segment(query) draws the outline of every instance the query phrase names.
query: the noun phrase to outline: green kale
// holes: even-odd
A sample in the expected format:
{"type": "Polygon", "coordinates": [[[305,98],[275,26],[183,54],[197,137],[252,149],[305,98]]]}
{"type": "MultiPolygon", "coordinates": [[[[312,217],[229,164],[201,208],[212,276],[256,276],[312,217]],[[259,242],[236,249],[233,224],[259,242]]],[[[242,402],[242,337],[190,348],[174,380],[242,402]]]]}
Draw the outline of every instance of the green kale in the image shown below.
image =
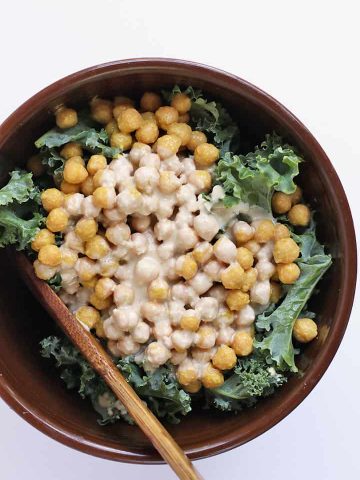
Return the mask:
{"type": "Polygon", "coordinates": [[[251,357],[239,359],[238,363],[233,372],[225,381],[223,385],[214,389],[206,391],[208,404],[224,411],[238,411],[246,407],[252,406],[261,397],[265,397],[273,393],[276,388],[282,385],[286,381],[286,377],[282,374],[276,371],[272,363],[268,363],[265,357],[258,353],[254,353],[251,357]]]}
{"type": "Polygon", "coordinates": [[[0,247],[4,247],[8,245],[15,245],[18,250],[23,250],[29,245],[35,236],[44,220],[41,210],[40,203],[40,191],[34,184],[32,178],[32,174],[21,170],[15,170],[9,174],[11,177],[9,181],[0,191],[0,247]]]}
{"type": "Polygon", "coordinates": [[[60,273],[56,273],[53,277],[46,281],[51,288],[57,293],[61,290],[61,286],[62,278],[60,273]]]}
{"type": "Polygon", "coordinates": [[[256,321],[256,325],[257,329],[263,332],[263,336],[255,342],[255,347],[268,354],[278,367],[282,370],[290,370],[296,373],[295,356],[296,352],[292,342],[292,332],[294,324],[296,320],[304,309],[317,284],[332,263],[331,256],[325,254],[324,249],[316,239],[314,226],[308,231],[300,236],[293,235],[294,239],[300,244],[301,250],[301,256],[297,262],[301,272],[299,279],[288,289],[287,294],[280,305],[270,314],[265,313],[259,316],[256,321]]]}
{"type": "Polygon", "coordinates": [[[299,173],[299,164],[302,160],[293,147],[282,143],[282,138],[275,134],[267,135],[264,142],[252,152],[245,155],[234,155],[229,152],[225,153],[219,161],[215,170],[215,183],[223,187],[226,195],[223,201],[225,206],[230,207],[240,202],[258,205],[271,213],[271,200],[274,190],[289,194],[295,192],[296,186],[292,179],[299,173]]]}
{"type": "MultiPolygon", "coordinates": [[[[48,358],[52,356],[56,359],[56,364],[61,370],[61,377],[69,389],[77,389],[82,398],[89,398],[94,408],[101,416],[100,424],[112,423],[121,418],[133,423],[125,408],[117,399],[102,379],[91,367],[82,356],[80,352],[67,340],[52,336],[44,339],[41,343],[41,352],[44,357],[48,358]]],[[[145,374],[141,366],[137,365],[132,357],[127,357],[118,361],[117,366],[134,389],[156,415],[170,422],[175,423],[179,422],[179,415],[186,415],[191,409],[191,400],[189,395],[181,389],[170,365],[161,367],[151,374],[145,374]]]]}

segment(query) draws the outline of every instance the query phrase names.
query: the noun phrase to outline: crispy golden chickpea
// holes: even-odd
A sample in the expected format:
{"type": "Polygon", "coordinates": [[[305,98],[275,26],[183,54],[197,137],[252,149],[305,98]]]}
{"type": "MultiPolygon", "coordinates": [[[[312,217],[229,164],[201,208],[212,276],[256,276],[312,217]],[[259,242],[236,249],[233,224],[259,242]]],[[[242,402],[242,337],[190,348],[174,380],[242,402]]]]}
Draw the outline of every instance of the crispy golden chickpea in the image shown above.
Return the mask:
{"type": "Polygon", "coordinates": [[[115,189],[111,187],[102,186],[97,188],[96,188],[93,193],[93,199],[94,205],[100,208],[109,209],[114,207],[115,206],[116,198],[116,194],[115,189]]]}
{"type": "Polygon", "coordinates": [[[180,181],[177,177],[175,173],[172,171],[164,170],[160,172],[159,181],[159,188],[161,192],[166,194],[170,194],[176,191],[181,185],[180,181]]]}
{"type": "Polygon", "coordinates": [[[48,280],[52,278],[56,273],[56,267],[52,267],[42,264],[39,260],[35,260],[33,264],[35,274],[39,279],[44,280],[48,280]]]}
{"type": "Polygon", "coordinates": [[[60,189],[65,195],[67,194],[78,193],[80,190],[80,184],[73,184],[69,183],[64,180],[63,180],[60,185],[60,189]]]}
{"type": "Polygon", "coordinates": [[[145,92],[142,96],[140,100],[140,105],[141,109],[145,111],[154,112],[159,109],[162,105],[162,100],[159,94],[152,92],[145,92]]]}
{"type": "Polygon", "coordinates": [[[75,232],[79,238],[84,241],[88,241],[93,238],[96,234],[98,229],[98,225],[96,221],[92,218],[83,218],[79,220],[75,226],[75,232]]]}
{"type": "Polygon", "coordinates": [[[184,114],[188,112],[190,110],[191,106],[191,102],[190,98],[186,95],[182,93],[177,93],[179,94],[174,95],[171,101],[171,106],[176,109],[179,113],[180,114],[184,114]]]}
{"type": "Polygon", "coordinates": [[[81,183],[80,188],[81,193],[82,193],[86,196],[92,195],[94,191],[95,187],[94,186],[93,177],[89,175],[85,180],[85,181],[81,183]]]}
{"type": "Polygon", "coordinates": [[[32,155],[28,160],[26,164],[26,168],[32,173],[34,177],[38,177],[45,173],[46,170],[45,165],[42,164],[42,160],[40,156],[36,155],[32,155]]]}
{"type": "Polygon", "coordinates": [[[120,132],[117,124],[116,120],[112,120],[106,124],[105,129],[106,132],[109,138],[111,137],[113,133],[118,133],[120,132]]]}
{"type": "Polygon", "coordinates": [[[55,188],[51,188],[44,190],[41,194],[41,201],[44,208],[48,212],[56,208],[62,207],[64,202],[64,194],[59,190],[55,188]]]}
{"type": "Polygon", "coordinates": [[[187,144],[187,148],[191,151],[194,152],[197,147],[202,144],[206,144],[207,142],[207,138],[205,134],[203,132],[199,131],[192,131],[191,134],[189,141],[187,144]]]}
{"type": "Polygon", "coordinates": [[[235,333],[235,334],[232,341],[232,347],[237,355],[240,356],[246,356],[250,354],[253,350],[253,339],[250,333],[246,331],[239,331],[235,333]]]}
{"type": "Polygon", "coordinates": [[[254,262],[254,258],[252,252],[246,248],[244,247],[241,247],[237,248],[237,253],[236,257],[237,261],[245,271],[252,267],[254,262]]]}
{"type": "Polygon", "coordinates": [[[56,208],[50,211],[47,217],[46,222],[47,229],[54,233],[64,231],[68,224],[69,217],[66,211],[61,206],[60,208],[56,208]]]}
{"type": "Polygon", "coordinates": [[[245,305],[249,304],[250,300],[249,295],[245,293],[240,290],[233,290],[228,293],[228,294],[226,298],[226,303],[231,311],[238,311],[242,309],[245,305]]]}
{"type": "Polygon", "coordinates": [[[176,122],[169,126],[167,133],[171,135],[175,135],[179,137],[181,140],[181,146],[183,146],[187,145],[190,140],[192,131],[190,126],[184,123],[180,123],[176,122]]]}
{"type": "MultiPolygon", "coordinates": [[[[63,175],[65,181],[71,184],[79,184],[83,182],[87,177],[88,173],[85,167],[79,163],[76,162],[69,159],[65,164],[63,175]]],[[[77,158],[76,156],[72,158],[77,158]]]]}
{"type": "Polygon", "coordinates": [[[197,380],[193,382],[183,387],[185,387],[184,389],[189,393],[194,394],[200,391],[202,385],[200,380],[197,380]]]}
{"type": "Polygon", "coordinates": [[[178,120],[179,115],[178,111],[174,108],[169,106],[162,106],[156,110],[155,115],[156,120],[161,129],[166,130],[173,123],[177,122],[178,120]]]}
{"type": "Polygon", "coordinates": [[[295,192],[292,194],[291,195],[292,205],[294,205],[300,202],[302,197],[302,189],[298,186],[297,185],[295,192]]]}
{"type": "Polygon", "coordinates": [[[194,155],[194,161],[198,167],[209,167],[213,165],[217,161],[219,157],[219,151],[214,145],[207,143],[202,143],[195,148],[194,155]]]}
{"type": "Polygon", "coordinates": [[[255,240],[251,240],[243,244],[244,247],[251,251],[251,253],[255,256],[259,251],[261,247],[259,243],[258,244],[255,240]]]}
{"type": "Polygon", "coordinates": [[[130,133],[140,128],[142,124],[143,120],[140,113],[136,109],[132,108],[129,108],[121,112],[117,120],[118,126],[121,132],[126,133],[130,133]]]}
{"type": "Polygon", "coordinates": [[[130,99],[129,97],[123,96],[115,96],[114,100],[113,102],[115,106],[122,105],[126,105],[130,107],[133,107],[134,105],[134,100],[130,99]]]}
{"type": "Polygon", "coordinates": [[[189,123],[190,121],[190,117],[189,113],[183,113],[185,114],[180,114],[178,119],[178,123],[189,123]]]}
{"type": "Polygon", "coordinates": [[[96,327],[95,332],[97,337],[102,338],[106,338],[106,335],[103,324],[103,321],[99,320],[96,325],[96,327]]]}
{"type": "Polygon", "coordinates": [[[104,155],[96,154],[98,155],[93,155],[90,157],[86,167],[89,174],[94,176],[96,172],[100,170],[105,169],[107,166],[107,161],[105,156],[104,155]]]}
{"type": "Polygon", "coordinates": [[[197,380],[197,376],[196,371],[194,368],[189,368],[187,369],[178,369],[176,374],[178,380],[181,385],[187,385],[191,384],[197,380]]]}
{"type": "Polygon", "coordinates": [[[209,261],[213,254],[213,246],[208,242],[202,242],[196,246],[192,253],[192,256],[199,265],[202,265],[209,261]]]}
{"type": "Polygon", "coordinates": [[[288,228],[283,224],[278,223],[276,224],[275,225],[275,230],[274,237],[275,241],[280,239],[283,238],[289,238],[290,236],[290,232],[288,228]]]}
{"type": "Polygon", "coordinates": [[[60,250],[56,245],[50,244],[48,245],[44,245],[44,246],[40,248],[38,255],[38,259],[42,264],[54,267],[58,266],[61,262],[61,254],[60,250]]]}
{"type": "Polygon", "coordinates": [[[299,247],[293,239],[289,238],[283,238],[276,241],[274,247],[273,252],[273,256],[276,263],[290,263],[294,261],[299,255],[300,251],[299,247]]]}
{"type": "Polygon", "coordinates": [[[275,192],[272,198],[272,210],[277,214],[282,214],[287,213],[290,209],[292,204],[291,195],[286,194],[281,192],[275,192]]]}
{"type": "Polygon", "coordinates": [[[279,283],[277,283],[273,281],[271,281],[270,284],[270,302],[276,304],[280,299],[282,295],[282,289],[279,283]]]}
{"type": "Polygon", "coordinates": [[[73,268],[75,265],[78,259],[78,253],[75,251],[71,249],[66,247],[63,247],[59,250],[61,250],[61,267],[64,268],[73,268]]]}
{"type": "Polygon", "coordinates": [[[151,301],[159,302],[163,302],[167,300],[169,295],[169,286],[167,282],[163,278],[159,277],[151,281],[151,282],[148,287],[148,296],[151,301]]]}
{"type": "Polygon", "coordinates": [[[124,111],[130,108],[132,108],[132,105],[126,104],[118,104],[120,105],[116,105],[113,109],[113,117],[117,120],[124,111]]]}
{"type": "Polygon", "coordinates": [[[221,281],[223,285],[226,289],[232,289],[236,290],[241,288],[243,280],[244,273],[244,269],[238,263],[234,263],[221,272],[221,281]]]}
{"type": "Polygon", "coordinates": [[[242,280],[241,290],[244,292],[248,292],[255,284],[257,279],[258,273],[258,272],[255,268],[251,268],[244,272],[242,280]]]}
{"type": "Polygon", "coordinates": [[[112,296],[114,290],[116,285],[114,281],[112,279],[108,278],[100,278],[96,283],[94,290],[96,295],[101,299],[105,299],[112,296]]]}
{"type": "Polygon", "coordinates": [[[77,113],[74,109],[63,107],[59,109],[58,109],[55,114],[56,119],[56,123],[59,128],[64,129],[70,128],[75,126],[78,122],[78,118],[77,113]]]}
{"type": "Polygon", "coordinates": [[[133,139],[131,135],[126,133],[118,132],[116,132],[111,135],[110,139],[110,143],[111,147],[119,148],[123,151],[129,150],[131,148],[133,139]]]}
{"type": "Polygon", "coordinates": [[[208,389],[216,388],[220,386],[224,383],[224,377],[222,373],[217,369],[213,367],[209,364],[205,369],[204,371],[201,379],[203,384],[205,388],[210,388],[208,389]]]}
{"type": "Polygon", "coordinates": [[[83,158],[80,156],[76,155],[76,156],[71,157],[64,163],[67,164],[74,163],[79,164],[83,166],[85,166],[85,162],[83,158]]]}
{"type": "Polygon", "coordinates": [[[300,226],[304,227],[308,225],[310,222],[311,215],[310,210],[306,205],[302,204],[297,204],[292,207],[288,213],[288,218],[291,224],[296,226],[300,226]]]}
{"type": "Polygon", "coordinates": [[[96,235],[86,242],[85,249],[85,253],[90,259],[97,260],[102,258],[108,254],[110,250],[109,244],[106,239],[99,235],[96,235]]]}
{"type": "Polygon", "coordinates": [[[164,135],[159,137],[156,144],[156,149],[161,159],[165,159],[174,155],[178,152],[181,144],[181,139],[174,135],[164,135]]]}
{"type": "Polygon", "coordinates": [[[35,251],[39,251],[43,246],[48,245],[55,244],[55,234],[46,229],[42,229],[38,231],[31,244],[31,248],[35,251]]]}
{"type": "Polygon", "coordinates": [[[299,342],[303,343],[307,343],[313,340],[317,336],[318,332],[317,325],[312,319],[308,318],[298,318],[295,322],[293,329],[293,335],[295,339],[299,342]]]}
{"type": "Polygon", "coordinates": [[[275,227],[272,221],[270,220],[263,220],[259,222],[255,228],[254,240],[259,243],[266,243],[272,239],[273,239],[275,231],[275,227]]]}
{"type": "Polygon", "coordinates": [[[196,186],[196,191],[197,195],[198,193],[207,192],[211,187],[212,182],[212,178],[210,172],[206,170],[194,170],[189,176],[189,181],[195,188],[196,186]]]}
{"type": "Polygon", "coordinates": [[[112,303],[112,299],[113,298],[109,297],[105,299],[102,299],[97,296],[95,292],[93,293],[92,293],[89,299],[89,302],[98,310],[104,310],[110,307],[112,303]]]}
{"type": "Polygon", "coordinates": [[[112,119],[113,116],[112,111],[112,102],[107,100],[98,99],[94,99],[91,103],[91,113],[92,117],[95,121],[104,125],[108,124],[112,119]]]}
{"type": "Polygon", "coordinates": [[[177,274],[178,275],[182,277],[186,280],[189,280],[195,276],[198,270],[197,262],[193,259],[191,254],[186,254],[188,255],[183,255],[177,258],[175,266],[175,270],[177,274]]]}
{"type": "Polygon", "coordinates": [[[254,236],[255,230],[251,225],[244,221],[239,221],[234,224],[232,228],[232,232],[238,245],[243,244],[252,240],[254,236]]]}
{"type": "Polygon", "coordinates": [[[155,143],[158,138],[159,134],[159,130],[157,125],[154,121],[150,120],[144,120],[142,124],[136,131],[135,136],[138,141],[145,144],[151,144],[155,143]]]}
{"type": "Polygon", "coordinates": [[[221,370],[228,370],[233,368],[236,364],[237,360],[235,352],[232,348],[226,345],[221,345],[217,350],[212,360],[213,366],[221,370]]]}
{"type": "Polygon", "coordinates": [[[81,145],[75,142],[69,142],[61,149],[60,154],[61,156],[67,160],[73,157],[78,156],[82,157],[83,155],[83,151],[81,145]]]}
{"type": "Polygon", "coordinates": [[[145,112],[144,111],[141,115],[144,121],[151,121],[157,124],[156,121],[155,114],[153,112],[149,111],[145,112]]]}
{"type": "Polygon", "coordinates": [[[292,284],[296,282],[300,275],[300,269],[297,264],[293,263],[289,263],[285,264],[278,264],[277,267],[277,271],[280,282],[284,284],[292,284]]]}
{"type": "Polygon", "coordinates": [[[75,317],[78,318],[76,319],[90,328],[94,328],[97,323],[100,322],[100,312],[93,307],[89,306],[83,306],[79,308],[78,308],[75,313],[75,317]]]}
{"type": "Polygon", "coordinates": [[[180,326],[183,330],[187,330],[195,332],[199,329],[200,323],[200,318],[197,316],[193,314],[190,313],[186,313],[181,317],[180,322],[180,326]]]}

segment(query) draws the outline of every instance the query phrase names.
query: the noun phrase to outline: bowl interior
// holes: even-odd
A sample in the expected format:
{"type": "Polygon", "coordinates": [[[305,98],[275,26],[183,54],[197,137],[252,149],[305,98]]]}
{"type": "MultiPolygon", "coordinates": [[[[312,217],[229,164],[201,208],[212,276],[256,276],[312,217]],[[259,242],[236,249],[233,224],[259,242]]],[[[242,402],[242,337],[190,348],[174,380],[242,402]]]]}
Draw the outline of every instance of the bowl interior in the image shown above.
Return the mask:
{"type": "MultiPolygon", "coordinates": [[[[318,213],[319,236],[334,257],[334,265],[321,283],[321,293],[312,300],[312,307],[319,317],[319,338],[306,347],[297,362],[303,370],[302,376],[292,377],[288,383],[273,396],[260,402],[256,407],[235,415],[203,410],[195,407],[195,412],[182,420],[181,425],[167,425],[172,435],[192,458],[198,458],[220,452],[245,442],[265,431],[284,417],[305,397],[317,382],[330,362],[339,344],[349,316],[354,290],[356,262],[354,236],[351,217],[342,187],[325,154],[311,135],[287,110],[265,94],[248,84],[224,73],[193,64],[160,60],[144,61],[123,62],[90,69],[58,82],[31,99],[3,124],[0,131],[0,183],[4,182],[8,171],[15,166],[22,166],[34,150],[33,141],[53,124],[52,109],[61,102],[75,106],[82,106],[93,96],[110,97],[116,95],[126,95],[137,98],[145,90],[160,90],[177,84],[201,88],[211,97],[222,101],[239,123],[244,153],[262,140],[265,134],[275,130],[299,148],[306,160],[302,167],[301,182],[306,199],[318,213]]],[[[41,358],[39,354],[39,341],[45,336],[55,332],[54,324],[19,279],[13,266],[10,251],[2,251],[0,275],[0,370],[2,374],[0,389],[5,399],[26,419],[45,432],[71,446],[103,457],[132,462],[157,462],[160,458],[138,428],[122,423],[101,428],[89,403],[80,399],[77,394],[66,390],[52,363],[41,358]]]]}

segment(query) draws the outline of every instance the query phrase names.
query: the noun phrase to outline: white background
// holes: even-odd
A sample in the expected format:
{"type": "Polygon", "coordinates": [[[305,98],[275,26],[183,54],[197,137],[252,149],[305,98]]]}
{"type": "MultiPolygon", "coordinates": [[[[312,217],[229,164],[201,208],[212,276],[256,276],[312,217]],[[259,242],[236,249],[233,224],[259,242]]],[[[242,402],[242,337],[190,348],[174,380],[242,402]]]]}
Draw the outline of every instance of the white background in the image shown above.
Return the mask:
{"type": "MultiPolygon", "coordinates": [[[[116,59],[149,56],[175,57],[197,61],[218,67],[249,80],[278,99],[305,123],[329,155],[346,189],[357,227],[360,214],[359,191],[359,152],[360,100],[359,51],[360,39],[356,1],[235,1],[160,1],[88,0],[36,1],[0,0],[1,25],[0,34],[1,85],[0,96],[0,121],[4,120],[16,107],[39,90],[61,77],[88,66],[116,59]]],[[[345,338],[335,359],[319,385],[293,413],[270,431],[248,444],[225,454],[197,462],[197,466],[206,479],[264,478],[282,480],[316,479],[335,480],[342,478],[353,480],[360,478],[358,430],[360,426],[360,409],[359,302],[356,302],[345,338]]],[[[176,478],[166,466],[134,466],[97,459],[67,448],[46,437],[28,425],[0,401],[0,459],[2,479],[71,480],[108,478],[160,480],[176,478]]]]}

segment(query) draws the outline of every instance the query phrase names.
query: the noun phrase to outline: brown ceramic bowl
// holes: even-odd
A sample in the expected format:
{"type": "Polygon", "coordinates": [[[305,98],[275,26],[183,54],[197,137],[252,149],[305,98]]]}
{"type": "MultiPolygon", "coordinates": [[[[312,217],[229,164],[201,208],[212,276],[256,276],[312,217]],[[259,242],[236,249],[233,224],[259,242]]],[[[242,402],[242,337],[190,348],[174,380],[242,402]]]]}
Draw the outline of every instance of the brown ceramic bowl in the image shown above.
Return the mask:
{"type": "MultiPolygon", "coordinates": [[[[120,94],[135,96],[145,90],[169,87],[176,83],[202,88],[207,94],[222,101],[238,121],[244,140],[249,149],[262,140],[265,134],[275,129],[303,152],[307,162],[303,164],[300,184],[304,189],[305,197],[318,212],[320,240],[326,244],[334,259],[333,266],[321,283],[320,293],[312,302],[319,321],[319,338],[306,347],[297,361],[305,373],[301,376],[295,376],[273,396],[237,416],[213,411],[196,410],[178,425],[167,427],[192,460],[220,453],[249,441],[272,427],[292,411],[310,392],[327,369],[339,346],[349,318],[355,289],[356,261],[356,244],[352,219],[347,200],[338,177],[325,153],[306,127],[275,99],[240,78],[206,66],[178,60],[156,59],[137,59],[116,62],[89,68],[60,80],[34,96],[14,112],[0,127],[1,183],[5,181],[8,171],[15,166],[21,166],[33,151],[33,141],[53,124],[52,109],[61,102],[71,105],[82,105],[95,94],[106,97],[120,94]]],[[[45,336],[54,332],[54,324],[18,278],[9,253],[2,251],[0,277],[0,392],[5,401],[22,417],[43,432],[67,445],[88,453],[113,460],[137,463],[159,463],[160,458],[138,428],[122,423],[102,428],[96,423],[96,415],[87,401],[82,401],[77,394],[66,390],[51,362],[42,359],[39,354],[39,341],[45,336]]]]}

